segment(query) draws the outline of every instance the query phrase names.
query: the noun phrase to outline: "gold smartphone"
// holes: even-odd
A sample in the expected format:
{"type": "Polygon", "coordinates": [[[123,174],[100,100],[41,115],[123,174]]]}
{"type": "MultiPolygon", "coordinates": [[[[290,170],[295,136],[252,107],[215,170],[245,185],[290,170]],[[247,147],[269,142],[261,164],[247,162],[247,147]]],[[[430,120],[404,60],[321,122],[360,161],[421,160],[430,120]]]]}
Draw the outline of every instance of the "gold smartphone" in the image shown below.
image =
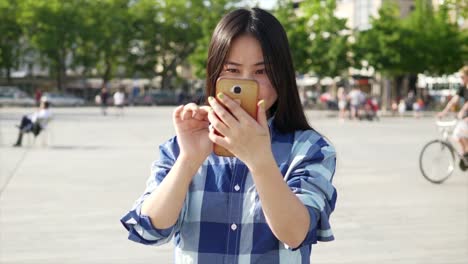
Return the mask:
{"type": "MultiPolygon", "coordinates": [[[[222,93],[238,103],[250,116],[256,120],[257,116],[258,85],[257,81],[252,79],[234,79],[230,78],[220,77],[216,83],[216,95],[222,93]]],[[[234,155],[230,152],[224,148],[216,144],[214,146],[214,153],[220,156],[233,157],[234,155]]],[[[214,132],[220,135],[217,131],[214,132]]]]}

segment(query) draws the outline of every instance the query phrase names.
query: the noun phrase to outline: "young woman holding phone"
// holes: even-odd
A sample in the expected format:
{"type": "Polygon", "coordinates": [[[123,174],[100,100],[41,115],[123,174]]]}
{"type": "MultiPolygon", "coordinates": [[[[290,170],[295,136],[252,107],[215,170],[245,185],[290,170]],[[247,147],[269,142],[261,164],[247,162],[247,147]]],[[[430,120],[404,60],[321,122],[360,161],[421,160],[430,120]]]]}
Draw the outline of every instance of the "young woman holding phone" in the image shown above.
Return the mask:
{"type": "Polygon", "coordinates": [[[336,162],[335,150],[327,140],[309,126],[302,108],[295,80],[295,74],[286,35],[283,28],[276,18],[262,9],[254,8],[250,10],[238,9],[225,15],[214,30],[207,59],[206,106],[191,104],[179,106],[172,115],[176,136],[160,146],[160,157],[154,162],[145,192],[121,221],[129,232],[129,239],[145,244],[159,245],[175,239],[175,263],[309,263],[313,243],[334,240],[328,219],[335,206],[337,192],[331,183],[335,172],[336,162]],[[221,77],[232,78],[253,79],[257,81],[259,102],[256,121],[238,105],[225,94],[215,94],[216,81],[221,77]],[[213,154],[213,144],[218,144],[236,156],[224,157],[213,154]]]}

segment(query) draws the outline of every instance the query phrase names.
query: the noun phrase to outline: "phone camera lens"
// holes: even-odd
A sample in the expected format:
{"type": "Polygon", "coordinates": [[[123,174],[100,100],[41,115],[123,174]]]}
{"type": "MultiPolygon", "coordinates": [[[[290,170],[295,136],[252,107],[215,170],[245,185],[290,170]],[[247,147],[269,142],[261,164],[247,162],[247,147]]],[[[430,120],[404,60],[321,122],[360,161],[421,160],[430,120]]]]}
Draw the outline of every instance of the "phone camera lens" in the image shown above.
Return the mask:
{"type": "Polygon", "coordinates": [[[234,93],[236,94],[240,94],[241,92],[241,87],[239,86],[235,86],[232,88],[234,93]]]}

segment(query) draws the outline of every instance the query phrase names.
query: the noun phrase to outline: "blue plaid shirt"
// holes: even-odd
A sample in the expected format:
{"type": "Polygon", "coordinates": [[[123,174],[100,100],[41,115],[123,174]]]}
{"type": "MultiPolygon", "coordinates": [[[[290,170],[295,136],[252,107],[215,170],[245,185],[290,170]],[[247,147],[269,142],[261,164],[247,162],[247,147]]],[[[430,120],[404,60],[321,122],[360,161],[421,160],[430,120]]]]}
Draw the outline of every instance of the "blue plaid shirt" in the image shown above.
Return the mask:
{"type": "Polygon", "coordinates": [[[283,134],[277,131],[270,125],[273,154],[286,183],[308,209],[310,216],[310,226],[305,239],[299,247],[293,249],[284,244],[275,237],[268,225],[262,210],[262,206],[250,172],[244,163],[236,158],[220,157],[213,154],[208,157],[193,178],[181,212],[175,225],[167,229],[158,229],[153,227],[149,217],[141,214],[141,206],[146,197],[155,190],[171,169],[179,154],[179,150],[176,137],[161,145],[159,160],[155,161],[143,195],[136,201],[132,209],[120,220],[129,232],[129,239],[143,244],[160,245],[168,242],[174,238],[176,263],[238,263],[242,264],[253,263],[310,263],[311,245],[321,241],[330,241],[334,239],[329,222],[329,216],[334,209],[337,196],[336,189],[331,185],[336,165],[335,149],[319,134],[312,130],[283,134]]]}

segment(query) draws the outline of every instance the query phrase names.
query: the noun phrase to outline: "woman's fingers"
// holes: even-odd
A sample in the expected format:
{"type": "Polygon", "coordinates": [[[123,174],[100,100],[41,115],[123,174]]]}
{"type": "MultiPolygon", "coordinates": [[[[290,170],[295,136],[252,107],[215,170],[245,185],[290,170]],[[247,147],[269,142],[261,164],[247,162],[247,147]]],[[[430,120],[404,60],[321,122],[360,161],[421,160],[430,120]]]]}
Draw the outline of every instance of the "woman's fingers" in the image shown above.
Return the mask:
{"type": "Polygon", "coordinates": [[[217,144],[227,149],[229,149],[229,143],[227,139],[227,138],[221,136],[216,134],[213,128],[209,132],[208,136],[211,141],[215,144],[217,144]]]}
{"type": "Polygon", "coordinates": [[[176,108],[173,113],[173,118],[177,120],[184,120],[195,119],[199,121],[208,121],[208,114],[211,108],[210,106],[198,106],[193,103],[192,103],[185,105],[181,105],[176,108]]]}
{"type": "Polygon", "coordinates": [[[214,112],[215,111],[211,110],[208,115],[208,119],[211,124],[211,127],[215,130],[219,132],[220,134],[224,136],[228,136],[229,134],[230,129],[220,120],[214,112]]]}
{"type": "Polygon", "coordinates": [[[239,123],[237,119],[219,102],[214,98],[209,96],[208,100],[215,113],[222,122],[228,127],[232,127],[238,124],[239,123]]]}
{"type": "Polygon", "coordinates": [[[208,115],[210,110],[212,110],[213,109],[209,106],[200,106],[196,112],[194,113],[193,118],[198,120],[201,121],[208,121],[208,115]]]}
{"type": "Polygon", "coordinates": [[[222,93],[219,93],[217,96],[218,99],[232,115],[235,119],[242,123],[243,119],[247,117],[250,117],[246,111],[242,109],[239,102],[237,102],[229,97],[222,93]]]}
{"type": "Polygon", "coordinates": [[[268,130],[268,124],[265,107],[265,102],[264,100],[260,100],[257,104],[257,121],[260,125],[263,128],[267,130],[268,130]]]}
{"type": "Polygon", "coordinates": [[[181,115],[181,119],[183,120],[187,120],[193,118],[197,111],[198,110],[198,106],[194,103],[190,103],[186,105],[183,108],[181,115]]]}
{"type": "Polygon", "coordinates": [[[183,110],[184,106],[185,105],[181,105],[177,107],[173,112],[173,119],[178,120],[182,119],[181,118],[181,114],[183,110]]]}

